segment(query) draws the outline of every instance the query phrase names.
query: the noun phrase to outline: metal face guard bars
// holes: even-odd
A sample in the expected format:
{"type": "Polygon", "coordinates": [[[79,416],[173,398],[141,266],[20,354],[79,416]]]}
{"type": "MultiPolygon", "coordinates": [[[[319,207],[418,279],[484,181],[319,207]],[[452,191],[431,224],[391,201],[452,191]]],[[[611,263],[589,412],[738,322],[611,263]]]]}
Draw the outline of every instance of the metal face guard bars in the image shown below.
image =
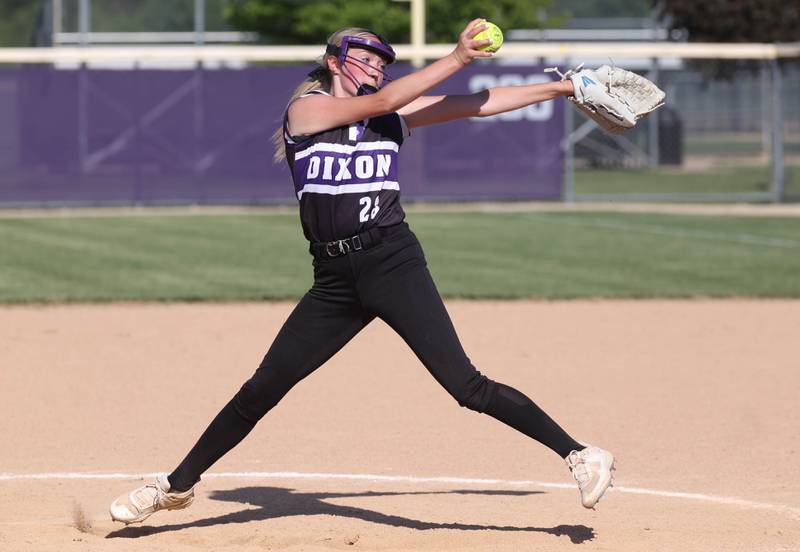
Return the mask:
{"type": "MultiPolygon", "coordinates": [[[[326,53],[337,57],[343,68],[346,59],[360,64],[367,65],[354,57],[348,55],[349,48],[352,47],[367,49],[380,55],[387,60],[387,65],[393,63],[396,58],[396,54],[387,41],[375,33],[374,34],[381,40],[377,41],[361,37],[353,36],[347,36],[343,37],[341,46],[336,46],[329,43],[326,48],[326,53]]],[[[358,87],[357,94],[360,96],[377,92],[377,88],[367,84],[360,84],[352,74],[347,75],[358,87]]],[[[385,72],[375,67],[366,65],[371,68],[377,70],[383,75],[385,83],[392,80],[385,72]]]]}

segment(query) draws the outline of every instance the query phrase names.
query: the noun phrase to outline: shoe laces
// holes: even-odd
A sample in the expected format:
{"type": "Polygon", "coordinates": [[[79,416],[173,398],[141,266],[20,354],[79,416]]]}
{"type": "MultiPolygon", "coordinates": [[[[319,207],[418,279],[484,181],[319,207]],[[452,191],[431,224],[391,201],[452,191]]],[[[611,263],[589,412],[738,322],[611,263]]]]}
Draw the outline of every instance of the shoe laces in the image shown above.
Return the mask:
{"type": "Polygon", "coordinates": [[[578,483],[580,485],[587,483],[591,478],[585,460],[579,451],[572,450],[569,454],[566,460],[574,478],[578,483]]]}
{"type": "Polygon", "coordinates": [[[156,482],[141,487],[132,493],[131,500],[140,510],[151,506],[155,506],[158,504],[159,498],[162,493],[156,482]]]}
{"type": "Polygon", "coordinates": [[[615,62],[614,62],[613,58],[609,57],[609,60],[611,64],[609,72],[608,81],[606,84],[607,93],[611,93],[614,75],[616,68],[615,62]]]}
{"type": "Polygon", "coordinates": [[[557,66],[544,69],[544,72],[553,72],[557,73],[560,77],[562,81],[567,79],[574,74],[580,71],[584,67],[585,63],[582,63],[573,69],[569,69],[566,73],[561,73],[557,66]]]}

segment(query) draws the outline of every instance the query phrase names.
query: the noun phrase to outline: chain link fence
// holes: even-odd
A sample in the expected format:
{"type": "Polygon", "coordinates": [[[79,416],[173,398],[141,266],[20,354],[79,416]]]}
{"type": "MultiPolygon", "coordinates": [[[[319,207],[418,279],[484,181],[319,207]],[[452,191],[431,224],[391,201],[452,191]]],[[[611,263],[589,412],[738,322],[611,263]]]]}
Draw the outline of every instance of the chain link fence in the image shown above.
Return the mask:
{"type": "Polygon", "coordinates": [[[578,201],[616,200],[679,201],[800,201],[800,98],[800,63],[796,60],[699,60],[667,59],[670,69],[646,69],[639,72],[658,82],[667,95],[667,104],[631,131],[619,137],[603,133],[579,113],[567,113],[567,175],[566,198],[578,201]]]}

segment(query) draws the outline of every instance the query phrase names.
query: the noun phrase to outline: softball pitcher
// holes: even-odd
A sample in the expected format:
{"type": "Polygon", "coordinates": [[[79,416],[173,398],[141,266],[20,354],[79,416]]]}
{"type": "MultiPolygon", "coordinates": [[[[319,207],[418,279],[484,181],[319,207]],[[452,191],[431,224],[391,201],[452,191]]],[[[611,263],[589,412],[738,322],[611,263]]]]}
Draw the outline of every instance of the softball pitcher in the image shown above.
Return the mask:
{"type": "Polygon", "coordinates": [[[118,498],[110,507],[111,519],[125,523],[140,522],[158,510],[181,509],[193,503],[195,485],[203,473],[244,438],[258,422],[296,384],[324,363],[376,317],[383,320],[404,339],[430,373],[461,406],[489,415],[541,443],[565,460],[579,487],[583,506],[592,509],[611,483],[614,457],[607,451],[577,442],[525,395],[480,373],[467,358],[428,269],[420,243],[404,221],[404,212],[399,201],[398,151],[412,128],[468,117],[492,115],[574,93],[571,81],[497,88],[469,95],[429,96],[423,95],[475,59],[493,56],[482,49],[492,41],[473,39],[485,26],[480,18],[467,24],[453,52],[416,72],[385,85],[384,67],[395,60],[394,51],[382,37],[364,29],[346,28],[330,36],[322,62],[296,90],[289,103],[281,130],[276,131],[276,160],[287,160],[300,206],[301,223],[313,257],[314,283],[284,324],[255,373],[218,414],[179,466],[171,473],[118,498]]]}

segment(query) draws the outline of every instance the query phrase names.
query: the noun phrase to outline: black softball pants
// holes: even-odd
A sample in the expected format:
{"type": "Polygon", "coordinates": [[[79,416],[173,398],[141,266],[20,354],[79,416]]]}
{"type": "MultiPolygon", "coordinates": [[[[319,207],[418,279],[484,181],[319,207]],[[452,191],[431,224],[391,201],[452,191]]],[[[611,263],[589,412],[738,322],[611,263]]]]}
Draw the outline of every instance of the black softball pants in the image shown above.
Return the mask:
{"type": "Polygon", "coordinates": [[[381,318],[403,338],[431,374],[461,406],[488,414],[549,447],[562,457],[583,448],[527,397],[513,388],[491,380],[476,370],[464,352],[448,314],[428,270],[423,252],[414,234],[403,223],[395,227],[377,245],[334,258],[317,257],[314,261],[314,284],[287,319],[257,370],[219,414],[181,464],[169,477],[172,489],[186,490],[199,480],[201,474],[245,437],[258,421],[285,396],[292,387],[324,363],[376,317],[381,318]]]}

